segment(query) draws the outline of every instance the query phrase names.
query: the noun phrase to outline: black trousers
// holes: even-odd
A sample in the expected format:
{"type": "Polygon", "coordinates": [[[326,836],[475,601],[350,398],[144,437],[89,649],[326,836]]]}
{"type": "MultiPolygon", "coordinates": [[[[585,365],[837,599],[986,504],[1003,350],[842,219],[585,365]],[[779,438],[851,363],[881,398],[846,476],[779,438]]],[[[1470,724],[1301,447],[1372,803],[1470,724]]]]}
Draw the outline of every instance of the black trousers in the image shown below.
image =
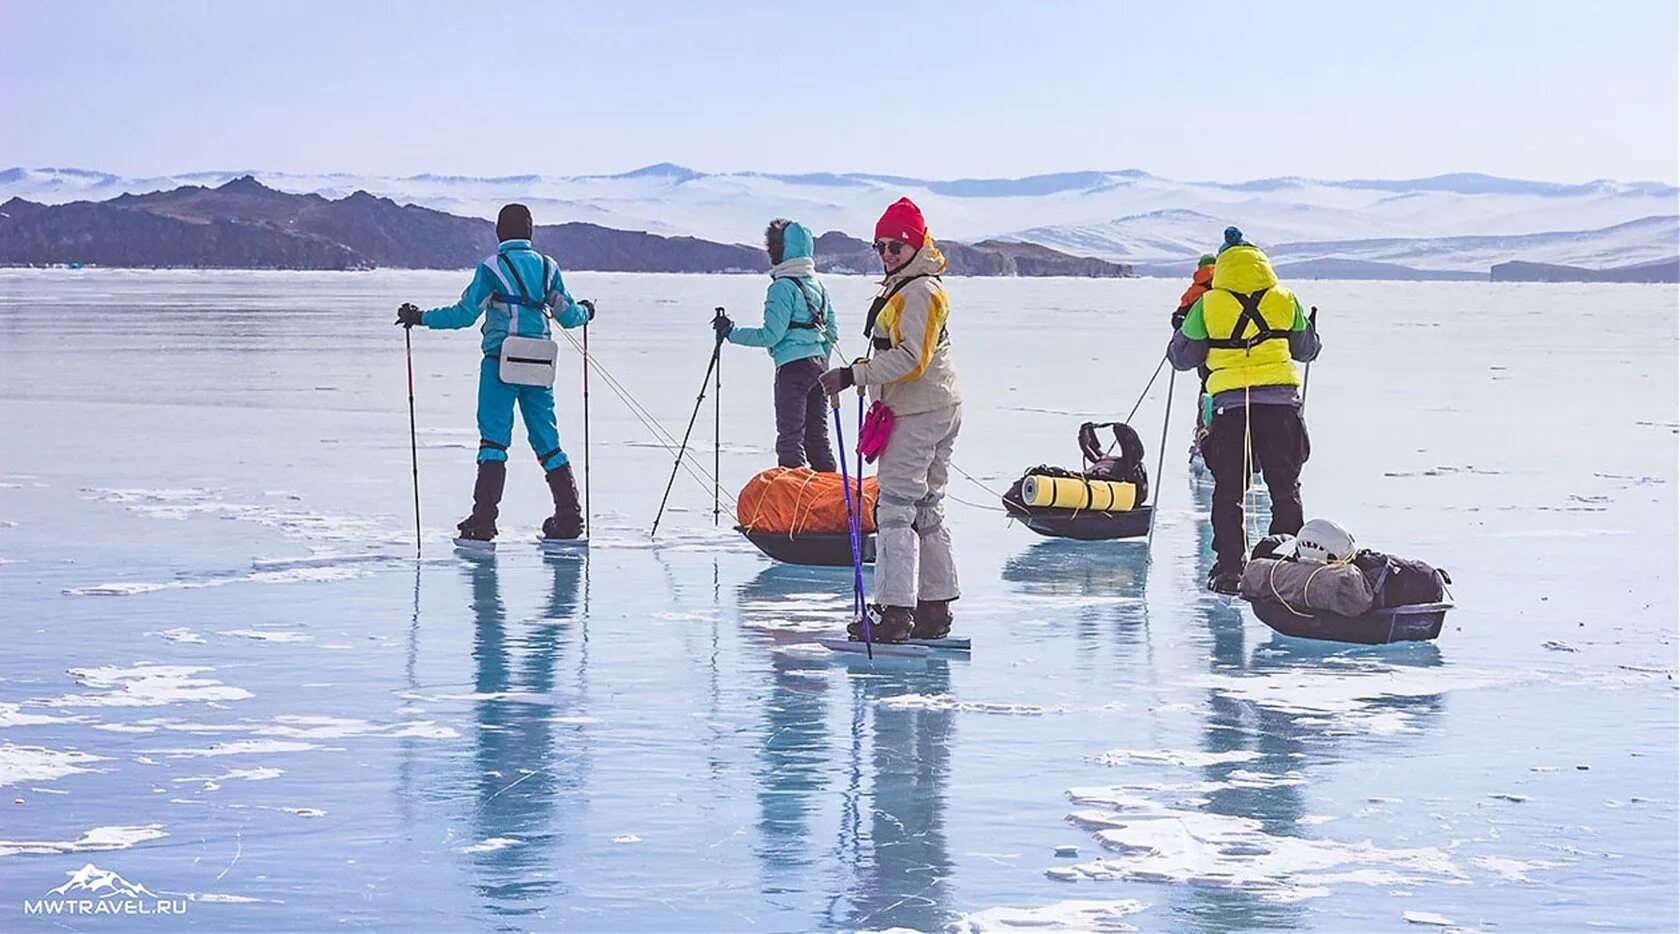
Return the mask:
{"type": "Polygon", "coordinates": [[[808,464],[818,472],[836,472],[837,466],[829,441],[827,423],[829,411],[828,398],[821,390],[818,381],[826,366],[824,358],[812,357],[789,362],[777,368],[774,381],[774,406],[777,432],[776,445],[779,466],[795,468],[808,464]]]}
{"type": "Polygon", "coordinates": [[[1225,407],[1214,415],[1209,435],[1202,443],[1203,457],[1215,479],[1211,516],[1214,534],[1213,547],[1220,565],[1235,569],[1245,560],[1243,500],[1250,481],[1250,468],[1258,464],[1271,498],[1271,520],[1267,534],[1297,534],[1304,521],[1299,479],[1301,469],[1310,456],[1310,440],[1299,406],[1262,404],[1258,405],[1225,407]],[[1249,439],[1245,458],[1245,432],[1249,439]]]}

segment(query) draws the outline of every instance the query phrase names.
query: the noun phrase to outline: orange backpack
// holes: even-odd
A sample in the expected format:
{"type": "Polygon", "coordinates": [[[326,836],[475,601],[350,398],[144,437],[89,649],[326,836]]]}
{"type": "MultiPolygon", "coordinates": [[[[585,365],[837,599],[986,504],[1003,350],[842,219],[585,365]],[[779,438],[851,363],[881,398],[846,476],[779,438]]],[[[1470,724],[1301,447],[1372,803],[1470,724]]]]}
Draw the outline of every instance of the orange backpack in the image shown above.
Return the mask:
{"type": "MultiPolygon", "coordinates": [[[[804,534],[845,534],[848,530],[846,506],[840,474],[836,473],[819,473],[808,467],[793,468],[777,467],[759,473],[744,486],[738,495],[736,514],[743,528],[749,531],[780,532],[793,536],[804,534]]],[[[862,484],[862,531],[867,534],[875,531],[875,506],[878,495],[878,481],[870,476],[862,484]]],[[[854,509],[858,499],[858,482],[853,477],[851,486],[854,509]]]]}

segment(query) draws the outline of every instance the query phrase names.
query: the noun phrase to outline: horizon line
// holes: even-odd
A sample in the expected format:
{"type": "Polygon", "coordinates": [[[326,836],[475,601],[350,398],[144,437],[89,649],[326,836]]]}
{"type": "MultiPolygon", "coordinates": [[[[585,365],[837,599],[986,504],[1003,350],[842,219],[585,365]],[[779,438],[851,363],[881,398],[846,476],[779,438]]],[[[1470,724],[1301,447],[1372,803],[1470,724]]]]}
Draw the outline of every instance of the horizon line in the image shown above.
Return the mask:
{"type": "Polygon", "coordinates": [[[1466,178],[1572,188],[1608,183],[1630,186],[1659,186],[1680,191],[1680,184],[1654,179],[1621,179],[1603,176],[1577,182],[1498,175],[1469,170],[1405,177],[1364,176],[1337,178],[1301,175],[1276,175],[1230,181],[1176,178],[1137,168],[1113,169],[1075,169],[1010,176],[968,176],[953,178],[929,178],[880,172],[819,170],[786,172],[774,172],[751,169],[708,171],[664,160],[621,171],[571,174],[522,173],[486,175],[433,171],[405,174],[341,170],[315,171],[264,168],[194,169],[164,173],[127,174],[78,166],[37,166],[15,165],[0,170],[0,174],[15,172],[52,172],[75,173],[127,180],[173,179],[197,176],[257,176],[341,178],[383,178],[395,180],[462,179],[490,182],[544,180],[622,179],[643,175],[687,173],[695,177],[756,177],[783,179],[822,177],[929,185],[999,182],[1021,182],[1080,175],[1132,176],[1191,185],[1227,188],[1264,183],[1314,183],[1332,185],[1379,183],[1417,183],[1466,178]]]}

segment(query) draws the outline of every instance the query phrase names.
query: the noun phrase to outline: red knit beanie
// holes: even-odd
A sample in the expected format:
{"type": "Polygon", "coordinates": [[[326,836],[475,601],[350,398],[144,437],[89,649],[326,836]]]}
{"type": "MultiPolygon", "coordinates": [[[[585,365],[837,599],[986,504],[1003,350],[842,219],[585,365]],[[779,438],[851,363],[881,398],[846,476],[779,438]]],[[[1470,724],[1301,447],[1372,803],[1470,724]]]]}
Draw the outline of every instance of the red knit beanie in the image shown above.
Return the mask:
{"type": "Polygon", "coordinates": [[[901,198],[886,209],[875,226],[875,240],[893,239],[901,241],[918,250],[925,245],[927,236],[926,226],[921,210],[907,198],[901,198]]]}

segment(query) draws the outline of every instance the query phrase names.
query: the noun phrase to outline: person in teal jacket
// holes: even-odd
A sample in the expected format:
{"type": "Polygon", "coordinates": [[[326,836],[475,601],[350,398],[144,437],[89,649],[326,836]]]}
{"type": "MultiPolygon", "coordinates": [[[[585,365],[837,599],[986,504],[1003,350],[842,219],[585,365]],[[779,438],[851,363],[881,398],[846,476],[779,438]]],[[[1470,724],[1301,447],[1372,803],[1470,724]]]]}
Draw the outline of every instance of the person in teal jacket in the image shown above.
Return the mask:
{"type": "Polygon", "coordinates": [[[774,391],[777,459],[780,466],[793,468],[808,464],[818,472],[834,472],[837,466],[828,441],[826,398],[816,384],[838,342],[838,328],[826,288],[816,279],[812,235],[803,225],[780,218],[771,222],[766,229],[766,247],[772,266],[763,312],[763,328],[738,328],[721,310],[712,323],[717,336],[737,345],[767,348],[776,368],[774,391]]]}
{"type": "Polygon", "coordinates": [[[502,208],[497,220],[498,252],[477,264],[473,279],[455,305],[425,310],[405,302],[399,309],[397,324],[410,328],[418,324],[435,330],[468,328],[483,318],[477,416],[480,439],[472,511],[457,527],[464,538],[489,542],[498,532],[495,524],[505,484],[507,452],[512,440],[514,406],[517,402],[532,447],[546,474],[556,511],[541,527],[544,538],[575,539],[583,533],[583,520],[573,472],[558,434],[552,386],[509,385],[499,377],[500,353],[505,337],[550,338],[550,314],[564,328],[580,327],[595,316],[592,302],[575,302],[565,288],[557,262],[532,248],[532,216],[523,204],[508,204],[502,208]]]}

